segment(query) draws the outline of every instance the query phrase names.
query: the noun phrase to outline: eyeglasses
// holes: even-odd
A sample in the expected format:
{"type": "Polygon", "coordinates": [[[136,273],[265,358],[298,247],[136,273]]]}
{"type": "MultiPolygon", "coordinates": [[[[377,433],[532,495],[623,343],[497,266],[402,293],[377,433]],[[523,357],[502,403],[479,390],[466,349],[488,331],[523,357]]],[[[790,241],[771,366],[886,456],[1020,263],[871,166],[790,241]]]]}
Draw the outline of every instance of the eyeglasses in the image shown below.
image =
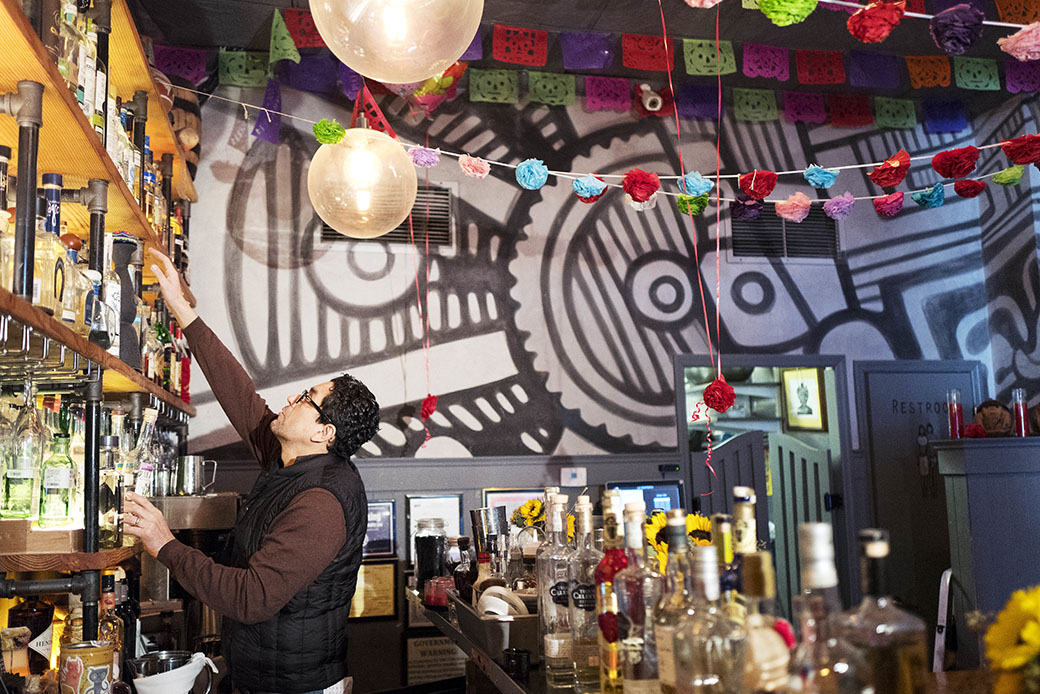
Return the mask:
{"type": "Polygon", "coordinates": [[[314,407],[319,415],[319,421],[326,419],[323,411],[319,405],[309,396],[309,392],[305,390],[293,401],[293,405],[297,404],[302,400],[304,400],[314,407]]]}

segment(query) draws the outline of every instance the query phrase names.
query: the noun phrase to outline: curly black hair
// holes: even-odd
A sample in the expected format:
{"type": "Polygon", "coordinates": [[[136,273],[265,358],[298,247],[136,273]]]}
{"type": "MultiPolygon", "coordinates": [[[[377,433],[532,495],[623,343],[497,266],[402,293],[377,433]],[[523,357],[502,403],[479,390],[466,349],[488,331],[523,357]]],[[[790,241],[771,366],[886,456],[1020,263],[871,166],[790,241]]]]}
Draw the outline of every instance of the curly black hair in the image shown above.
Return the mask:
{"type": "Polygon", "coordinates": [[[379,426],[379,405],[371,391],[359,380],[346,373],[332,380],[333,387],[320,404],[325,420],[335,426],[336,432],[335,438],[329,445],[329,451],[348,460],[366,442],[374,436],[379,426]]]}

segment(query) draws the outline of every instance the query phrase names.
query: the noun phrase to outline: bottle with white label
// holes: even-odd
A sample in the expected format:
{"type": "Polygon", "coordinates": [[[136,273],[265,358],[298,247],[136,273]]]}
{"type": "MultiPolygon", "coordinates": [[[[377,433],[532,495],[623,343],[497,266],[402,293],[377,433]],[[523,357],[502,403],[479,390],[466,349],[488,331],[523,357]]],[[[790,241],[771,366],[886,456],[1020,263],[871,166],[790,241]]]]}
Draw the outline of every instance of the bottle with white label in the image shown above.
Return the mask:
{"type": "Polygon", "coordinates": [[[660,600],[663,584],[662,576],[647,561],[647,544],[645,534],[645,503],[640,502],[625,504],[625,542],[628,565],[614,577],[614,587],[618,608],[618,623],[624,694],[658,694],[660,687],[653,610],[660,600]]]}
{"type": "Polygon", "coordinates": [[[72,523],[73,473],[75,466],[69,454],[70,438],[68,434],[58,433],[53,436],[50,456],[44,461],[41,476],[41,487],[39,521],[40,527],[62,527],[72,523]]]}
{"type": "Polygon", "coordinates": [[[28,672],[33,675],[41,675],[49,668],[52,651],[53,617],[54,605],[41,600],[35,596],[27,596],[24,600],[8,610],[8,627],[27,627],[30,631],[30,640],[28,646],[28,672]]]}
{"type": "Polygon", "coordinates": [[[569,603],[567,523],[567,495],[554,495],[548,518],[549,522],[548,531],[550,546],[536,557],[536,569],[539,595],[538,606],[540,629],[544,648],[546,679],[549,689],[563,688],[572,689],[574,681],[574,664],[571,658],[571,640],[569,603]]]}
{"type": "Polygon", "coordinates": [[[36,387],[30,382],[25,387],[25,403],[14,427],[14,436],[6,463],[3,482],[3,497],[0,506],[0,518],[37,519],[39,507],[40,475],[44,455],[50,444],[50,432],[42,423],[36,408],[36,387]]]}
{"type": "Polygon", "coordinates": [[[599,631],[596,598],[596,570],[604,554],[596,549],[593,540],[592,507],[588,496],[580,496],[575,511],[575,549],[571,551],[568,572],[570,593],[569,598],[570,620],[572,639],[572,658],[575,668],[575,694],[591,694],[600,692],[599,631]]]}
{"type": "Polygon", "coordinates": [[[655,632],[657,647],[659,676],[662,694],[674,694],[676,690],[676,672],[674,654],[674,634],[682,619],[692,613],[693,604],[688,586],[690,575],[688,563],[688,538],[686,530],[686,513],[682,508],[668,510],[665,529],[668,551],[665,572],[665,586],[664,593],[654,612],[655,632]]]}
{"type": "Polygon", "coordinates": [[[106,313],[109,321],[108,329],[110,342],[107,352],[119,358],[120,350],[121,283],[118,275],[115,271],[113,261],[113,236],[112,232],[106,232],[104,238],[103,275],[103,300],[107,309],[106,313]]]}

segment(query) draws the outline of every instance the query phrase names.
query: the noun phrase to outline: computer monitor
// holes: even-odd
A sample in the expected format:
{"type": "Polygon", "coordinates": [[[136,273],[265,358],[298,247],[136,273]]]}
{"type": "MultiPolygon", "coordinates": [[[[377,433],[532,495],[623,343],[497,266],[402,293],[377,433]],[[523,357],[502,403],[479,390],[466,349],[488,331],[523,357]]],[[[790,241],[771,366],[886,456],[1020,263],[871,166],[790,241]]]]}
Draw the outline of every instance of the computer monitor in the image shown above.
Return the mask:
{"type": "Polygon", "coordinates": [[[665,512],[674,508],[686,508],[686,500],[682,480],[658,480],[656,481],[623,481],[607,482],[606,489],[618,489],[623,504],[632,503],[641,501],[645,503],[647,515],[650,515],[657,511],[665,512]]]}

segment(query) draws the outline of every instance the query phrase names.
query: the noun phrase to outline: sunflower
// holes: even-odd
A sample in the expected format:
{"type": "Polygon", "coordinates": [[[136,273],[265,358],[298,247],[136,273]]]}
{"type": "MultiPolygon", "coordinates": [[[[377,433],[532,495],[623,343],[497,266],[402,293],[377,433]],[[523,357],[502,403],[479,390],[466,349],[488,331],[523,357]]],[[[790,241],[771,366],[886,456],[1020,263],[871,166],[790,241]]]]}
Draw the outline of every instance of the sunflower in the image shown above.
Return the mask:
{"type": "Polygon", "coordinates": [[[666,517],[664,513],[656,513],[647,518],[645,530],[647,540],[656,553],[659,567],[658,570],[662,572],[665,570],[667,563],[667,554],[668,547],[666,529],[666,517]]]}
{"type": "Polygon", "coordinates": [[[544,504],[541,499],[536,498],[529,500],[516,509],[511,518],[511,522],[516,526],[522,528],[543,524],[545,520],[545,513],[544,504]]]}
{"type": "Polygon", "coordinates": [[[712,543],[711,530],[711,520],[699,513],[687,514],[686,523],[687,532],[691,545],[696,546],[710,546],[712,543]]]}
{"type": "Polygon", "coordinates": [[[988,628],[985,638],[987,656],[995,668],[1003,670],[1016,670],[1040,654],[1040,586],[1027,590],[1020,590],[1013,593],[1006,606],[999,614],[995,623],[988,628]]]}

